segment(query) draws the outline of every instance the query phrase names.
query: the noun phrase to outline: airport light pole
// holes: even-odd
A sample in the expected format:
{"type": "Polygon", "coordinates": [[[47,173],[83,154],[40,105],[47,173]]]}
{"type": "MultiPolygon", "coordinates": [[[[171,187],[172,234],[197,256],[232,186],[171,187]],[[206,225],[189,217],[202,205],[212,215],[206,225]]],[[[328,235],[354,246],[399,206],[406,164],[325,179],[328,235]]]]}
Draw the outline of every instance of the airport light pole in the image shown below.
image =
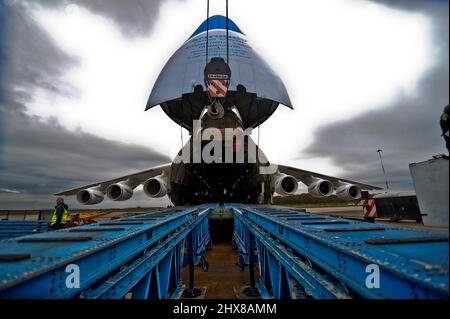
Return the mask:
{"type": "Polygon", "coordinates": [[[382,150],[380,149],[377,150],[377,151],[379,155],[381,164],[382,171],[385,178],[386,189],[389,189],[388,179],[387,178],[383,162],[382,156],[381,154],[382,150]]]}

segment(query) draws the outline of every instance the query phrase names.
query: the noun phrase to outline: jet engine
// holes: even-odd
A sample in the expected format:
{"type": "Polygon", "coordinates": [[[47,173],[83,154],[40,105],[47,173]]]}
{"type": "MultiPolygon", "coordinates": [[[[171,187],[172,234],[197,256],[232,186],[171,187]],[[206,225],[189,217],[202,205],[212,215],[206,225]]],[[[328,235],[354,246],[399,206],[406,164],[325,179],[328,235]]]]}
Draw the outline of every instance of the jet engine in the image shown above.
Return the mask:
{"type": "Polygon", "coordinates": [[[308,193],[314,197],[324,197],[332,195],[333,191],[334,190],[333,185],[330,181],[321,179],[319,179],[311,183],[308,187],[308,193]]]}
{"type": "Polygon", "coordinates": [[[131,198],[133,194],[133,190],[131,186],[125,181],[124,181],[113,184],[111,184],[106,190],[106,194],[111,200],[116,201],[123,201],[127,200],[131,198]]]}
{"type": "Polygon", "coordinates": [[[101,191],[96,187],[90,187],[92,188],[85,189],[78,192],[76,196],[78,202],[84,205],[91,205],[100,203],[104,198],[104,193],[101,191]]]}
{"type": "Polygon", "coordinates": [[[146,195],[153,198],[157,198],[165,196],[168,192],[166,178],[161,175],[157,176],[149,179],[144,183],[143,188],[146,195]]]}
{"type": "Polygon", "coordinates": [[[336,196],[341,199],[348,200],[353,200],[360,199],[361,197],[361,190],[358,186],[350,184],[346,184],[341,186],[336,189],[336,196]]]}
{"type": "Polygon", "coordinates": [[[297,191],[298,187],[298,183],[296,178],[292,176],[284,174],[279,174],[276,176],[275,185],[275,192],[281,195],[291,195],[295,193],[297,191]]]}

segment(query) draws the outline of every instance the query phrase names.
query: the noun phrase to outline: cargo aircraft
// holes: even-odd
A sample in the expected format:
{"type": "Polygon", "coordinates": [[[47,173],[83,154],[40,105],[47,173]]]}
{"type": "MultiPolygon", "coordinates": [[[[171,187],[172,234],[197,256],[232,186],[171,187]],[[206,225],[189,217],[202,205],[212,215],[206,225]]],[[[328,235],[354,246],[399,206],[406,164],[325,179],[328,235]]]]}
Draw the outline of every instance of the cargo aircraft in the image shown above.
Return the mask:
{"type": "Polygon", "coordinates": [[[206,19],[191,36],[172,56],[159,74],[147,102],[146,110],[159,105],[174,122],[189,131],[190,138],[172,162],[129,175],[98,182],[61,192],[54,195],[75,196],[80,203],[87,205],[100,203],[107,197],[114,201],[123,201],[131,199],[135,188],[141,184],[148,197],[157,198],[167,195],[175,205],[193,205],[211,202],[235,202],[255,204],[270,204],[274,194],[291,195],[296,193],[299,181],[306,185],[310,194],[318,197],[335,195],[342,199],[353,200],[361,198],[361,191],[382,189],[375,186],[292,167],[270,163],[250,136],[251,130],[260,126],[274,113],[280,104],[293,108],[285,86],[279,77],[249,44],[245,35],[233,21],[224,16],[216,15],[206,19]]]}

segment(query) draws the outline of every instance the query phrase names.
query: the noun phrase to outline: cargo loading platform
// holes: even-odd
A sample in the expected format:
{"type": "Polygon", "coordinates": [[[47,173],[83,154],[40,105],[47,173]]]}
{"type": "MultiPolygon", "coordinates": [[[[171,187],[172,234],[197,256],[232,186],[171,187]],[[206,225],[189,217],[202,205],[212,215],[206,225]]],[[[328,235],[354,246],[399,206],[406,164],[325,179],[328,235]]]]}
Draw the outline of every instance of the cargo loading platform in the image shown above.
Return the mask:
{"type": "MultiPolygon", "coordinates": [[[[229,214],[234,229],[230,234],[230,257],[236,258],[236,273],[247,278],[245,292],[254,298],[305,299],[392,298],[396,299],[449,298],[448,277],[448,233],[423,231],[304,212],[283,208],[226,204],[224,208],[229,214]]],[[[209,267],[208,257],[214,249],[207,217],[220,209],[218,204],[208,204],[186,208],[174,208],[82,226],[7,239],[0,242],[0,298],[97,298],[156,299],[197,297],[195,273],[208,270],[208,279],[214,278],[214,268],[209,267]]],[[[208,282],[202,281],[203,297],[208,298],[208,282]]],[[[226,261],[214,260],[214,266],[226,261]]]]}

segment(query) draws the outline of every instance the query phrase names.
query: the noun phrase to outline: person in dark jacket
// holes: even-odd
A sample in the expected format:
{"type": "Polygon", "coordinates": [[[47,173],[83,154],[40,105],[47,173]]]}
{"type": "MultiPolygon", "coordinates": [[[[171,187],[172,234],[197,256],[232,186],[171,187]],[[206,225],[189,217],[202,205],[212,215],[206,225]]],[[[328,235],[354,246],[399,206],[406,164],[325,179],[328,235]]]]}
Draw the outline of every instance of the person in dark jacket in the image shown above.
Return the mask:
{"type": "Polygon", "coordinates": [[[56,201],[56,205],[54,209],[51,221],[51,226],[52,230],[64,229],[68,220],[68,206],[64,203],[64,199],[62,197],[58,197],[56,201]]]}
{"type": "Polygon", "coordinates": [[[444,110],[440,118],[440,124],[442,131],[442,136],[443,136],[446,143],[447,150],[449,150],[450,142],[449,132],[450,126],[450,114],[449,105],[447,105],[444,109],[444,110]]]}

